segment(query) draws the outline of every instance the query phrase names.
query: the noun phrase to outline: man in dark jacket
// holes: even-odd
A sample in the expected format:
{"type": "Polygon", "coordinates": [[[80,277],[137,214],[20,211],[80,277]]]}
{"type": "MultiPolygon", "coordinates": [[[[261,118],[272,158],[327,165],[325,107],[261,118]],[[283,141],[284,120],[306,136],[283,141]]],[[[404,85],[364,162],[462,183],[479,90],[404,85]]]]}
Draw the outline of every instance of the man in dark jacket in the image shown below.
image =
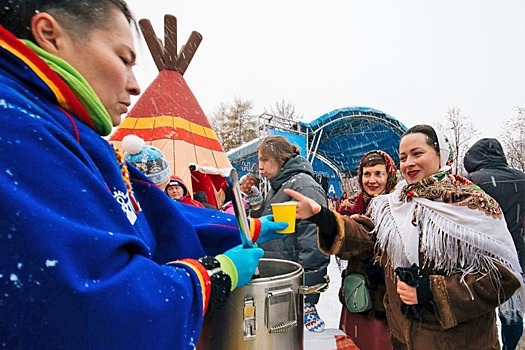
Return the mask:
{"type": "MultiPolygon", "coordinates": [[[[262,140],[258,148],[258,162],[260,174],[269,181],[270,186],[260,209],[251,211],[251,217],[259,217],[272,214],[272,204],[290,201],[292,197],[284,193],[284,189],[290,188],[312,199],[323,206],[327,207],[326,194],[322,187],[314,178],[313,168],[310,162],[300,155],[299,149],[282,136],[269,136],[262,140]]],[[[280,239],[276,239],[260,245],[265,252],[264,257],[288,260],[298,262],[304,269],[304,277],[305,285],[310,286],[319,285],[325,282],[325,277],[330,260],[329,256],[323,254],[319,249],[317,242],[317,225],[307,220],[299,220],[296,224],[296,233],[281,235],[280,239]]],[[[323,332],[326,323],[321,319],[317,311],[316,305],[319,299],[319,294],[307,295],[305,301],[303,319],[306,329],[313,332],[323,332]]]]}
{"type": "MultiPolygon", "coordinates": [[[[499,140],[492,138],[483,138],[475,143],[468,151],[464,158],[464,167],[469,174],[467,177],[481,188],[498,202],[503,210],[507,226],[512,236],[518,255],[521,267],[525,269],[525,245],[524,230],[525,208],[525,173],[509,167],[503,150],[499,140]]],[[[508,322],[500,317],[502,325],[502,333],[503,349],[515,349],[518,342],[523,332],[523,320],[521,314],[516,321],[508,322]]]]}

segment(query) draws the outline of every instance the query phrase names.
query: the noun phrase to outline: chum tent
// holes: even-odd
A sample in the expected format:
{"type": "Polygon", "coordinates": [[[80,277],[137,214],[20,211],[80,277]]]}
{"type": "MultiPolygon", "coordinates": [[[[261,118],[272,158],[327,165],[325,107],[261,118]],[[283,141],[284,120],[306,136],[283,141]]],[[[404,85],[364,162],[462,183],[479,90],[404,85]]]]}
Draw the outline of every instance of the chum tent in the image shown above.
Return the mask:
{"type": "Polygon", "coordinates": [[[111,136],[109,141],[122,151],[121,141],[126,135],[133,134],[143,138],[147,144],[160,148],[170,164],[171,174],[179,176],[185,183],[190,193],[201,191],[205,193],[209,203],[216,207],[222,205],[220,193],[226,186],[225,179],[233,168],[206,116],[185,80],[183,75],[202,39],[200,33],[192,32],[188,41],[177,54],[177,31],[176,18],[166,14],[164,32],[165,44],[156,36],[149,20],[142,19],[138,22],[159,71],[158,75],[142,94],[127,116],[111,136]]]}

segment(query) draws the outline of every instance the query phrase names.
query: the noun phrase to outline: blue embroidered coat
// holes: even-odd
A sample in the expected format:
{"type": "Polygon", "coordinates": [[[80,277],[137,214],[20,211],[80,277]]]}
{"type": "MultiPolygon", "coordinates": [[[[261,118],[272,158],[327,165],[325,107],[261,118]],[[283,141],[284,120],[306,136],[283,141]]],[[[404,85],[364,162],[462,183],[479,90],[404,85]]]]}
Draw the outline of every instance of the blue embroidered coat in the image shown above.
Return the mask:
{"type": "Polygon", "coordinates": [[[95,349],[193,349],[200,333],[203,311],[203,287],[195,270],[184,264],[164,265],[169,261],[217,254],[241,243],[234,216],[176,203],[160,191],[137,170],[128,164],[133,192],[127,190],[120,164],[111,145],[96,132],[93,122],[78,99],[60,77],[29,48],[0,26],[0,344],[0,348],[95,349]]]}

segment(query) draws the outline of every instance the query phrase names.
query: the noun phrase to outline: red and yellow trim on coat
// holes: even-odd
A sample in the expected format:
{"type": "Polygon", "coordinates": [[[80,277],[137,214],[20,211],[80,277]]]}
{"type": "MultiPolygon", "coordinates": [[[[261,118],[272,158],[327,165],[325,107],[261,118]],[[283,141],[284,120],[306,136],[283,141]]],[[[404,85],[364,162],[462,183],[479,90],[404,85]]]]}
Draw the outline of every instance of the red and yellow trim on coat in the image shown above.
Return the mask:
{"type": "Polygon", "coordinates": [[[28,66],[35,74],[49,89],[54,96],[58,104],[65,110],[73,114],[84,123],[96,130],[95,125],[89,114],[83,105],[63,79],[54,71],[32,50],[15,36],[0,25],[0,47],[8,52],[28,66]]]}
{"type": "Polygon", "coordinates": [[[198,123],[192,122],[182,117],[164,115],[152,117],[139,117],[129,116],[124,119],[122,123],[111,138],[113,140],[120,140],[127,135],[132,134],[149,141],[165,139],[169,139],[185,141],[194,145],[220,152],[224,152],[215,131],[208,126],[204,126],[198,123]]]}
{"type": "Polygon", "coordinates": [[[250,234],[252,238],[252,242],[256,242],[260,235],[261,229],[261,222],[259,219],[255,218],[249,218],[249,222],[250,234]]]}
{"type": "Polygon", "coordinates": [[[178,260],[168,263],[168,265],[182,265],[186,266],[192,270],[198,278],[201,289],[202,300],[203,304],[203,315],[207,314],[206,313],[210,297],[211,289],[211,281],[207,271],[201,263],[194,259],[186,258],[184,259],[178,260]]]}

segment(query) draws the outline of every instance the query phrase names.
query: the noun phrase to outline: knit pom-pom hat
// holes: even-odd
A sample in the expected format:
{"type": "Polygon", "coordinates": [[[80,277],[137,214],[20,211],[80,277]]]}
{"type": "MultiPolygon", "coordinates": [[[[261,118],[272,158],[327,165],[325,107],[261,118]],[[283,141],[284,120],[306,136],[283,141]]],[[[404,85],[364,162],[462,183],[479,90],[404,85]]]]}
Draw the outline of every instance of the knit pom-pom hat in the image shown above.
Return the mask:
{"type": "Polygon", "coordinates": [[[130,162],[149,178],[154,184],[159,185],[168,180],[170,175],[170,169],[169,164],[166,160],[163,153],[157,148],[153,146],[147,145],[143,139],[135,135],[126,135],[121,142],[125,153],[124,157],[126,161],[130,162]]]}

